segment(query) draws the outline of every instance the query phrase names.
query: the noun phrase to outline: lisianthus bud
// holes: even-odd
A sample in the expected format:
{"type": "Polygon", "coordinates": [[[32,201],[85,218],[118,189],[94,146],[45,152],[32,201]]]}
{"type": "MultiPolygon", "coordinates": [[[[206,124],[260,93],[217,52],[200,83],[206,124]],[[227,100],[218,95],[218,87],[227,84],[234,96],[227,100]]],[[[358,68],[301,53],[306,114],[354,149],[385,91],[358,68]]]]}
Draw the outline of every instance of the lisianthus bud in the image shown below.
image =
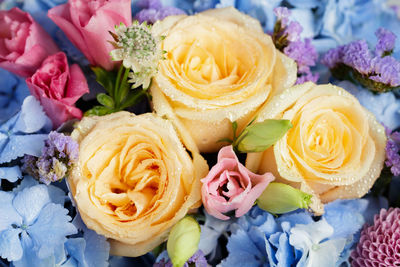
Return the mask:
{"type": "Polygon", "coordinates": [[[183,266],[194,253],[198,250],[198,246],[200,239],[200,227],[196,220],[193,217],[187,216],[179,221],[171,230],[167,244],[167,248],[168,254],[172,262],[174,267],[179,267],[183,266]]]}
{"type": "Polygon", "coordinates": [[[255,152],[261,152],[266,150],[281,138],[292,126],[291,122],[288,120],[278,120],[268,119],[262,122],[249,125],[239,136],[235,142],[234,147],[239,151],[244,153],[255,152]]]}
{"type": "Polygon", "coordinates": [[[261,195],[257,200],[257,203],[260,208],[274,214],[281,214],[289,212],[295,210],[299,208],[308,208],[311,201],[312,196],[288,185],[281,183],[271,182],[267,187],[261,195]]]}

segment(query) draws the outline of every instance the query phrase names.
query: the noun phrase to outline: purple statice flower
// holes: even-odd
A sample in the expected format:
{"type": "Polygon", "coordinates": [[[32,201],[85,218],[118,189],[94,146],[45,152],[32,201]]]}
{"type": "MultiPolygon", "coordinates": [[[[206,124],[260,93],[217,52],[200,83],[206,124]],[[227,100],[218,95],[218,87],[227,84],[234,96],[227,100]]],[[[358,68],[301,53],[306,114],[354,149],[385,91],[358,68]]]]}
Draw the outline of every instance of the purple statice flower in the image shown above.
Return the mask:
{"type": "MultiPolygon", "coordinates": [[[[194,266],[197,267],[207,267],[207,261],[204,254],[201,250],[197,250],[197,252],[191,257],[189,259],[183,266],[184,267],[194,266]]],[[[163,251],[158,258],[156,263],[154,263],[153,267],[173,267],[173,265],[170,259],[169,259],[166,251],[163,251]]]]}
{"type": "Polygon", "coordinates": [[[332,69],[344,62],[343,61],[344,51],[346,46],[342,45],[344,46],[339,46],[335,48],[331,49],[326,53],[324,55],[322,59],[321,58],[321,63],[325,65],[329,68],[332,69]]]}
{"type": "Polygon", "coordinates": [[[291,14],[290,10],[288,8],[284,7],[275,7],[273,11],[277,18],[277,21],[280,21],[281,25],[281,27],[285,27],[287,26],[289,21],[289,17],[291,14]]]}
{"type": "Polygon", "coordinates": [[[343,63],[351,67],[356,70],[361,74],[368,75],[371,71],[371,63],[372,57],[368,45],[365,40],[360,40],[352,42],[345,46],[343,53],[343,63]]]}
{"type": "Polygon", "coordinates": [[[135,19],[139,21],[141,23],[145,21],[152,24],[159,20],[161,20],[168,16],[186,14],[183,10],[175,7],[170,6],[166,7],[163,7],[161,2],[159,1],[161,0],[141,0],[138,5],[142,8],[143,8],[141,11],[136,14],[135,19]]]}
{"type": "Polygon", "coordinates": [[[285,29],[284,31],[284,35],[287,35],[286,39],[291,42],[296,42],[300,40],[300,36],[303,30],[302,26],[297,21],[292,21],[285,29]]]}
{"type": "Polygon", "coordinates": [[[377,57],[373,58],[371,62],[372,74],[369,78],[374,81],[389,85],[392,87],[396,87],[400,86],[400,62],[395,59],[394,57],[390,56],[386,56],[384,57],[377,57]]]}
{"type": "Polygon", "coordinates": [[[313,74],[311,71],[307,71],[309,72],[305,73],[298,77],[295,84],[302,84],[306,82],[310,81],[314,83],[316,83],[317,82],[319,78],[319,74],[317,73],[313,74]]]}
{"type": "Polygon", "coordinates": [[[386,128],[386,134],[388,138],[388,140],[386,146],[386,159],[385,163],[387,167],[390,167],[391,172],[396,176],[400,176],[400,153],[399,155],[400,149],[400,133],[396,131],[397,132],[392,132],[390,129],[386,128]]]}
{"type": "Polygon", "coordinates": [[[41,182],[46,184],[63,179],[67,174],[69,169],[78,161],[79,153],[79,145],[70,137],[58,132],[53,131],[48,135],[48,139],[45,141],[45,145],[42,151],[42,155],[38,158],[26,154],[23,160],[23,170],[37,179],[41,182]]]}
{"type": "Polygon", "coordinates": [[[391,54],[395,46],[396,36],[395,34],[390,31],[383,28],[379,28],[375,33],[378,39],[378,41],[375,47],[375,54],[380,57],[385,56],[386,53],[391,54]]]}
{"type": "Polygon", "coordinates": [[[315,66],[316,62],[318,58],[318,54],[315,48],[311,43],[311,39],[307,38],[303,41],[305,42],[301,41],[290,42],[288,46],[284,49],[284,53],[288,56],[296,61],[298,66],[298,72],[301,73],[306,73],[310,71],[310,66],[315,66]]]}

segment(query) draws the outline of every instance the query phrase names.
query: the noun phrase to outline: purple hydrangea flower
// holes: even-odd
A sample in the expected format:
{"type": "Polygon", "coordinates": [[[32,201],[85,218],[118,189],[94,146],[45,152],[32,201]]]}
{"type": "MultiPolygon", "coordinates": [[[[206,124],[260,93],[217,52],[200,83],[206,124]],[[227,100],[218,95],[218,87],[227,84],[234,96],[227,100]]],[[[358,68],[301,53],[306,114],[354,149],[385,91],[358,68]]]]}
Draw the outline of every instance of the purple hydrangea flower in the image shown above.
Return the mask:
{"type": "Polygon", "coordinates": [[[277,20],[281,22],[281,27],[285,27],[287,26],[289,21],[289,17],[291,13],[289,9],[285,7],[275,7],[273,11],[277,18],[277,20]]]}
{"type": "MultiPolygon", "coordinates": [[[[198,267],[207,267],[207,261],[205,257],[205,256],[201,250],[198,250],[193,256],[189,258],[189,260],[182,266],[185,267],[193,266],[198,267]]],[[[173,265],[171,261],[168,257],[168,255],[166,251],[165,251],[157,258],[157,262],[152,266],[155,267],[173,267],[173,265]]]]}
{"type": "Polygon", "coordinates": [[[371,72],[371,63],[372,57],[368,45],[365,40],[360,40],[350,43],[345,46],[343,56],[343,63],[351,67],[359,72],[359,73],[367,75],[371,72]]]}
{"type": "Polygon", "coordinates": [[[388,139],[386,146],[386,159],[385,163],[387,167],[390,167],[391,172],[396,176],[400,176],[400,153],[399,155],[400,147],[400,133],[398,132],[392,132],[390,129],[386,128],[386,132],[388,139]]]}
{"type": "Polygon", "coordinates": [[[63,179],[67,174],[70,167],[78,161],[79,153],[79,145],[70,137],[58,132],[52,131],[48,136],[48,138],[45,142],[45,146],[42,151],[42,154],[39,158],[28,155],[25,156],[23,162],[23,170],[39,180],[41,182],[46,184],[63,179]]]}
{"type": "Polygon", "coordinates": [[[186,14],[183,10],[178,8],[169,6],[170,7],[163,7],[160,1],[161,0],[142,0],[139,4],[140,7],[143,8],[140,12],[136,14],[135,19],[139,21],[141,23],[145,21],[152,24],[159,20],[161,20],[168,16],[186,14]]]}
{"type": "Polygon", "coordinates": [[[369,78],[377,82],[380,82],[392,86],[390,87],[395,87],[400,86],[400,62],[391,56],[387,56],[383,57],[376,57],[371,60],[371,64],[372,72],[375,74],[369,77],[369,78]]]}
{"type": "Polygon", "coordinates": [[[375,54],[380,57],[381,57],[387,53],[391,53],[395,47],[396,35],[390,31],[383,28],[379,28],[375,33],[378,39],[378,41],[375,48],[375,54]]]}

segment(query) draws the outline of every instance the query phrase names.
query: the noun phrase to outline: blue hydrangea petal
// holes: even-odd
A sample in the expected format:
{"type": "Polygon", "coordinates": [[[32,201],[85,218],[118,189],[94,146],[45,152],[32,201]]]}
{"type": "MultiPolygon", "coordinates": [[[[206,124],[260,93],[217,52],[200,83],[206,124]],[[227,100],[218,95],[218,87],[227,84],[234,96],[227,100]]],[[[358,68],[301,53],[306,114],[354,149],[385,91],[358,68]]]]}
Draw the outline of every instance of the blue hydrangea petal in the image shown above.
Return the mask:
{"type": "Polygon", "coordinates": [[[279,263],[278,266],[292,266],[295,260],[292,246],[290,245],[288,236],[285,232],[285,234],[281,234],[279,237],[279,243],[278,248],[275,255],[279,263]]]}
{"type": "MultiPolygon", "coordinates": [[[[30,238],[25,230],[21,234],[21,242],[23,249],[24,252],[21,259],[12,263],[13,266],[18,267],[52,267],[56,266],[55,263],[55,257],[53,256],[48,257],[43,259],[41,259],[37,256],[35,251],[33,248],[33,242],[31,238],[30,238]]],[[[63,246],[61,246],[60,249],[63,249],[63,246]]]]}
{"type": "Polygon", "coordinates": [[[9,181],[10,182],[15,182],[20,178],[22,178],[22,174],[20,169],[19,166],[14,166],[12,167],[0,167],[0,180],[3,179],[5,179],[9,181]]]}
{"type": "MultiPolygon", "coordinates": [[[[3,149],[0,153],[0,164],[3,163],[9,162],[13,160],[23,156],[27,154],[35,156],[40,156],[42,148],[44,147],[44,142],[47,138],[47,134],[34,134],[30,135],[12,135],[8,140],[3,149]]],[[[2,144],[1,137],[0,138],[0,148],[2,144]]]]}
{"type": "Polygon", "coordinates": [[[29,227],[28,231],[30,235],[34,241],[34,247],[37,252],[39,258],[43,258],[48,257],[53,254],[55,249],[63,244],[66,240],[66,236],[71,235],[77,233],[77,230],[74,225],[70,223],[71,217],[68,216],[68,210],[62,206],[54,203],[49,203],[42,209],[34,224],[29,227]]]}
{"type": "MultiPolygon", "coordinates": [[[[67,252],[69,257],[74,259],[76,263],[80,264],[80,266],[84,267],[88,266],[88,265],[85,259],[84,253],[86,245],[86,242],[84,238],[69,238],[65,243],[65,249],[67,252]]],[[[97,265],[92,265],[95,266],[97,265]]]]}
{"type": "Polygon", "coordinates": [[[21,225],[22,223],[22,218],[17,212],[14,208],[12,204],[14,197],[14,195],[10,192],[8,192],[0,191],[0,215],[1,213],[0,220],[0,231],[2,231],[8,229],[12,224],[21,225]]]}
{"type": "Polygon", "coordinates": [[[333,202],[329,203],[325,205],[325,212],[323,216],[330,226],[331,225],[333,227],[334,231],[333,235],[330,237],[331,239],[352,237],[357,231],[361,229],[365,221],[362,214],[366,209],[368,205],[368,201],[364,199],[356,199],[354,200],[337,200],[333,202]]]}
{"type": "Polygon", "coordinates": [[[85,259],[88,264],[88,266],[105,267],[109,265],[108,260],[109,256],[110,246],[105,237],[101,235],[99,235],[94,231],[88,229],[84,231],[84,238],[86,242],[85,255],[85,259]]]}
{"type": "Polygon", "coordinates": [[[205,224],[200,226],[201,228],[201,233],[199,245],[199,249],[202,250],[205,255],[212,254],[210,253],[214,252],[218,244],[218,239],[227,229],[232,222],[231,220],[224,221],[216,218],[210,215],[205,211],[205,218],[206,216],[205,224]]]}
{"type": "Polygon", "coordinates": [[[23,191],[26,188],[32,187],[36,185],[39,185],[39,182],[30,176],[28,175],[26,175],[21,181],[21,183],[13,189],[13,192],[16,193],[23,191]]]}
{"type": "Polygon", "coordinates": [[[31,225],[35,220],[45,205],[50,202],[50,200],[47,189],[45,185],[37,185],[32,187],[24,189],[16,195],[13,201],[13,205],[17,212],[21,215],[23,219],[23,223],[26,225],[31,225]]]}
{"type": "Polygon", "coordinates": [[[44,112],[42,107],[38,101],[33,96],[29,96],[25,98],[25,99],[22,105],[20,114],[14,128],[14,132],[35,133],[42,129],[46,125],[47,121],[47,117],[44,112]]]}
{"type": "Polygon", "coordinates": [[[311,214],[306,211],[293,211],[295,212],[287,213],[276,219],[276,221],[279,225],[280,224],[283,222],[287,222],[289,223],[291,227],[293,227],[297,224],[308,224],[314,222],[312,218],[311,214]]]}
{"type": "Polygon", "coordinates": [[[240,229],[233,233],[228,241],[227,248],[229,252],[229,256],[221,262],[221,267],[228,266],[241,266],[245,263],[246,266],[259,266],[263,265],[267,266],[267,260],[264,253],[258,249],[258,248],[250,238],[248,234],[240,229]]]}
{"type": "Polygon", "coordinates": [[[20,240],[19,239],[19,234],[20,234],[22,230],[18,228],[11,228],[0,232],[0,257],[7,259],[8,261],[12,261],[19,260],[22,256],[23,252],[20,240]]]}

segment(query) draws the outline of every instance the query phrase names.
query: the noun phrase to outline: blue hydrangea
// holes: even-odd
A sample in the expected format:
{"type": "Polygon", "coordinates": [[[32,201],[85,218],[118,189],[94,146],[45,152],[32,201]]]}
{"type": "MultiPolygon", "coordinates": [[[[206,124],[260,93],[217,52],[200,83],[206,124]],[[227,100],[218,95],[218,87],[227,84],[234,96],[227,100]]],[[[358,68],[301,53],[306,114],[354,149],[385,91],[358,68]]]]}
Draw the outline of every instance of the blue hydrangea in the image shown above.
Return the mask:
{"type": "Polygon", "coordinates": [[[306,211],[296,211],[277,218],[267,212],[255,207],[247,214],[236,221],[230,228],[232,233],[228,240],[229,257],[222,261],[221,266],[236,266],[246,261],[246,266],[308,266],[313,263],[323,264],[311,266],[339,266],[345,259],[357,238],[357,234],[365,221],[362,214],[367,208],[368,200],[339,200],[325,205],[325,213],[320,220],[314,221],[312,215],[306,211]]]}
{"type": "Polygon", "coordinates": [[[39,102],[32,96],[27,96],[23,102],[21,109],[18,113],[2,124],[0,124],[0,164],[9,162],[26,154],[35,156],[39,156],[44,145],[44,141],[47,137],[47,133],[51,128],[51,123],[45,114],[39,102]]]}
{"type": "Polygon", "coordinates": [[[0,123],[8,119],[17,112],[20,108],[24,99],[29,95],[29,91],[25,81],[19,78],[13,74],[3,69],[0,69],[0,79],[2,82],[0,88],[0,123]]]}
{"type": "Polygon", "coordinates": [[[54,261],[54,257],[62,254],[63,245],[67,239],[66,236],[77,233],[74,225],[70,222],[71,218],[67,215],[68,211],[61,204],[52,203],[48,189],[45,185],[35,185],[11,192],[0,191],[0,214],[2,214],[0,221],[0,256],[10,261],[16,266],[48,266],[46,263],[54,261]]]}
{"type": "Polygon", "coordinates": [[[22,177],[22,174],[20,169],[19,166],[14,166],[12,167],[0,167],[0,180],[3,179],[5,179],[9,181],[10,182],[15,182],[20,178],[22,177]]]}

